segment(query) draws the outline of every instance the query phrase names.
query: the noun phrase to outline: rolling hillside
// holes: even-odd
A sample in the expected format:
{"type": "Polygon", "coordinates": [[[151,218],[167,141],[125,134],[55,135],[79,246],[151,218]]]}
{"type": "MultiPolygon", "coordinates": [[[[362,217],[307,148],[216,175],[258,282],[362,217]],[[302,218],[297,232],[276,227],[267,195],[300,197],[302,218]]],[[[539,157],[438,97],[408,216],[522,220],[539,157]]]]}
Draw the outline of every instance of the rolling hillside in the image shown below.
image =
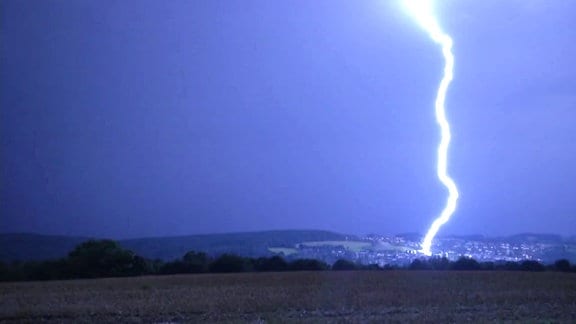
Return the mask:
{"type": "MultiPolygon", "coordinates": [[[[272,247],[292,247],[298,243],[310,241],[339,241],[356,238],[352,236],[325,231],[311,230],[284,230],[280,231],[246,232],[242,233],[196,235],[169,237],[159,237],[123,240],[117,241],[124,247],[133,251],[138,254],[147,258],[169,260],[181,257],[190,250],[203,251],[209,254],[234,253],[246,256],[258,256],[270,254],[268,249],[272,247]]],[[[27,260],[40,260],[64,257],[78,244],[89,239],[88,237],[78,237],[56,236],[33,234],[0,234],[0,261],[27,260]]]]}

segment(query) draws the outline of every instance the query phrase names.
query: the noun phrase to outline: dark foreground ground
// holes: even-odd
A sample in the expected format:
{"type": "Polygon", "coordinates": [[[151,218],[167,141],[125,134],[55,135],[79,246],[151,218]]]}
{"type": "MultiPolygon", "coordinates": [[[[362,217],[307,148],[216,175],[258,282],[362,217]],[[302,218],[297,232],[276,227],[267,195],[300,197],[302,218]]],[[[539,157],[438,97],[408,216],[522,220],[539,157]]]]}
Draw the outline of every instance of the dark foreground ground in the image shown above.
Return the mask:
{"type": "Polygon", "coordinates": [[[286,322],[324,323],[353,322],[471,322],[576,323],[576,275],[560,273],[486,272],[377,271],[379,272],[311,272],[184,275],[114,279],[81,280],[0,284],[0,322],[26,322],[35,323],[44,321],[69,323],[96,322],[150,322],[154,323],[215,322],[281,323],[286,322]]]}

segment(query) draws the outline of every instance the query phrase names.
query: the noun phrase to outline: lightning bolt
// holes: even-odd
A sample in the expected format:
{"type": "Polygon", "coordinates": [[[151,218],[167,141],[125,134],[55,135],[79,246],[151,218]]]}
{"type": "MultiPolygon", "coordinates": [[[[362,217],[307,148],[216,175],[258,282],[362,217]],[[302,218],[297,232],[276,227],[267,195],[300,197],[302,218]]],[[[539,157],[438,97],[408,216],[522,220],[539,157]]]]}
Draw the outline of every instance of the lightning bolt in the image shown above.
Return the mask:
{"type": "Polygon", "coordinates": [[[436,120],[440,127],[441,133],[441,138],[437,152],[437,174],[439,179],[449,192],[447,202],[439,217],[436,218],[430,227],[421,244],[421,253],[428,255],[432,254],[431,249],[432,241],[443,224],[449,221],[455,210],[459,194],[455,183],[452,178],[448,175],[447,168],[447,160],[448,150],[451,138],[450,125],[446,117],[445,108],[446,93],[453,78],[454,56],[452,52],[452,38],[442,30],[436,18],[434,13],[432,0],[403,0],[405,7],[414,18],[429,35],[433,41],[441,46],[443,56],[445,62],[442,80],[439,85],[435,102],[435,110],[436,120]]]}

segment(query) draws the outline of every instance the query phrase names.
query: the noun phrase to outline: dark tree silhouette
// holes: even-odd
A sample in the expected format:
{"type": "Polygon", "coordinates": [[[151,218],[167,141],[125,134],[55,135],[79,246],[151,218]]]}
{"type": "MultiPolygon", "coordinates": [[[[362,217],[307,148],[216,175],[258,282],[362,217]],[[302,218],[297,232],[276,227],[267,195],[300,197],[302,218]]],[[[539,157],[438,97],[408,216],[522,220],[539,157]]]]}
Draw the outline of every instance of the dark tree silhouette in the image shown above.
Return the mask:
{"type": "Polygon", "coordinates": [[[184,273],[203,273],[208,271],[209,269],[210,258],[208,257],[206,253],[201,252],[189,251],[183,256],[182,260],[184,273]]]}
{"type": "Polygon", "coordinates": [[[462,256],[456,261],[452,264],[452,269],[455,270],[480,270],[481,268],[480,264],[475,260],[475,259],[462,256]]]}
{"type": "Polygon", "coordinates": [[[384,270],[384,269],[388,270],[397,269],[391,265],[386,265],[383,267],[382,267],[378,264],[374,263],[370,263],[372,264],[362,265],[359,267],[363,270],[384,270]]]}
{"type": "Polygon", "coordinates": [[[409,266],[409,269],[412,270],[427,270],[431,269],[430,265],[427,260],[421,259],[414,259],[409,266]]]}
{"type": "Polygon", "coordinates": [[[536,272],[545,271],[545,269],[544,265],[543,265],[537,261],[531,260],[524,260],[520,265],[520,270],[525,271],[531,271],[536,272]]]}
{"type": "Polygon", "coordinates": [[[480,264],[481,270],[495,270],[495,263],[491,261],[486,261],[488,262],[483,262],[480,264]]]}
{"type": "Polygon", "coordinates": [[[444,257],[433,257],[428,260],[429,265],[432,269],[437,270],[449,270],[451,265],[451,264],[448,258],[444,257]]]}
{"type": "Polygon", "coordinates": [[[318,271],[325,270],[329,269],[329,266],[324,262],[314,259],[299,259],[292,261],[289,265],[289,270],[294,271],[318,271]]]}
{"type": "Polygon", "coordinates": [[[254,267],[256,271],[260,271],[264,272],[271,271],[286,271],[288,268],[288,264],[282,257],[278,256],[273,256],[269,258],[264,257],[256,259],[254,267]]]}
{"type": "Polygon", "coordinates": [[[158,271],[159,274],[179,274],[186,273],[186,271],[184,263],[182,260],[178,259],[179,260],[169,261],[171,262],[162,263],[159,268],[158,271]]]}
{"type": "Polygon", "coordinates": [[[355,270],[358,268],[356,264],[355,263],[348,260],[342,259],[338,259],[332,266],[332,270],[338,270],[336,271],[345,270],[355,270]]]}
{"type": "Polygon", "coordinates": [[[119,244],[111,240],[89,240],[77,246],[74,250],[69,253],[68,259],[69,273],[71,277],[78,278],[86,278],[109,277],[138,275],[145,272],[146,266],[144,260],[133,253],[120,247],[119,244]]]}
{"type": "Polygon", "coordinates": [[[500,270],[515,271],[519,271],[520,269],[520,265],[518,262],[510,261],[506,261],[504,264],[500,265],[497,266],[496,269],[500,270]]]}
{"type": "Polygon", "coordinates": [[[243,272],[248,271],[249,266],[244,258],[233,254],[223,254],[212,262],[210,265],[210,272],[219,273],[224,273],[243,272]]]}
{"type": "Polygon", "coordinates": [[[561,260],[557,260],[554,264],[554,269],[558,271],[567,272],[569,272],[571,269],[571,265],[569,261],[570,260],[564,259],[559,259],[561,260]]]}

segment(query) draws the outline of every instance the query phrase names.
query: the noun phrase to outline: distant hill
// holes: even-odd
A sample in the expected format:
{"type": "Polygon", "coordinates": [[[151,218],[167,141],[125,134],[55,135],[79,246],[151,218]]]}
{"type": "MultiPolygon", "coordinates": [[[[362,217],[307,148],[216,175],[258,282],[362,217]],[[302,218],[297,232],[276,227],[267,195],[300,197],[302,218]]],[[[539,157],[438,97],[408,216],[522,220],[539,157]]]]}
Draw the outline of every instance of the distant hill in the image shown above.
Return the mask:
{"type": "Polygon", "coordinates": [[[186,236],[138,239],[119,241],[121,245],[145,257],[168,260],[181,257],[188,251],[192,250],[201,251],[214,255],[224,253],[234,253],[246,256],[259,256],[271,254],[268,249],[272,247],[292,247],[299,243],[309,241],[337,241],[357,238],[354,236],[325,231],[311,230],[283,230],[279,231],[247,232],[243,233],[197,235],[186,236]]]}
{"type": "Polygon", "coordinates": [[[459,239],[469,241],[485,241],[496,242],[519,243],[533,243],[538,242],[538,243],[561,244],[570,241],[570,237],[565,238],[560,235],[552,234],[526,233],[517,234],[508,236],[493,237],[482,235],[440,235],[436,237],[439,239],[459,239]]]}
{"type": "Polygon", "coordinates": [[[552,244],[561,244],[566,241],[562,236],[553,234],[546,234],[524,233],[519,234],[503,238],[501,239],[510,242],[517,242],[521,243],[530,242],[536,242],[552,244]]]}
{"type": "MultiPolygon", "coordinates": [[[[191,250],[202,251],[212,255],[224,253],[234,253],[246,256],[255,256],[270,255],[269,248],[274,247],[292,247],[299,243],[309,241],[342,241],[356,238],[355,236],[340,234],[328,231],[310,230],[284,230],[280,231],[271,231],[219,234],[191,235],[187,236],[147,238],[124,240],[118,240],[119,244],[146,258],[169,260],[182,257],[185,253],[191,250]]],[[[88,237],[79,237],[57,236],[34,234],[0,234],[0,261],[29,260],[40,260],[64,257],[77,245],[91,238],[88,237]]]]}
{"type": "MultiPolygon", "coordinates": [[[[334,262],[339,258],[344,258],[365,263],[408,263],[415,257],[414,251],[419,248],[421,237],[418,233],[406,233],[394,236],[368,235],[363,237],[316,230],[283,230],[281,231],[270,231],[218,234],[191,235],[187,236],[143,238],[117,241],[120,245],[146,258],[169,261],[182,257],[188,250],[201,251],[213,256],[225,253],[231,253],[251,257],[269,256],[275,254],[287,257],[319,259],[329,263],[334,262]]],[[[436,242],[445,253],[453,258],[463,255],[473,254],[478,260],[518,260],[524,258],[535,258],[549,263],[564,257],[576,263],[576,244],[575,237],[564,238],[558,235],[525,233],[504,237],[487,237],[479,235],[453,236],[438,237],[436,242]]],[[[22,261],[54,259],[64,257],[79,244],[91,238],[85,237],[54,236],[34,234],[0,234],[0,261],[22,261]]]]}

